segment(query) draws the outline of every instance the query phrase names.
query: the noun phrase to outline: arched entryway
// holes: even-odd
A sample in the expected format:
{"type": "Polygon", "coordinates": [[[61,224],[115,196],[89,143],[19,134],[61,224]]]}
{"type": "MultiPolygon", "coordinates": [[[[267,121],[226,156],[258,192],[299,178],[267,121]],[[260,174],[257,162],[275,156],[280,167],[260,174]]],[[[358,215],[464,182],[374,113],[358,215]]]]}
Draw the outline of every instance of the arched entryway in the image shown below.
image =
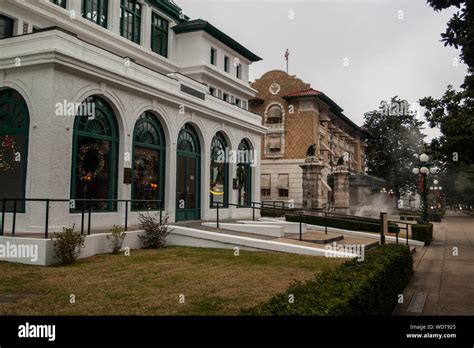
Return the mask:
{"type": "Polygon", "coordinates": [[[252,201],[252,172],[251,161],[252,157],[251,150],[251,146],[247,140],[243,139],[240,143],[238,147],[238,154],[237,174],[238,196],[238,204],[244,206],[250,206],[252,201]]]}
{"type": "Polygon", "coordinates": [[[133,168],[132,199],[137,200],[147,200],[160,201],[160,203],[150,202],[135,202],[131,205],[133,210],[156,210],[160,208],[164,209],[165,175],[165,153],[166,145],[164,133],[160,123],[152,112],[147,111],[140,116],[135,126],[133,141],[133,168]]]}
{"type": "Polygon", "coordinates": [[[177,143],[177,171],[176,194],[176,221],[197,220],[201,218],[200,209],[200,200],[201,196],[200,179],[200,166],[201,154],[199,138],[193,126],[187,123],[180,131],[177,143]]]}
{"type": "Polygon", "coordinates": [[[210,184],[210,208],[217,208],[217,202],[221,203],[221,207],[226,207],[228,202],[229,192],[229,164],[226,155],[228,148],[227,142],[224,136],[220,131],[213,138],[211,146],[210,184]]]}
{"type": "MultiPolygon", "coordinates": [[[[98,96],[91,96],[84,101],[80,110],[93,110],[92,116],[80,114],[76,116],[74,127],[71,187],[71,199],[100,199],[109,200],[117,198],[118,153],[119,137],[118,128],[115,115],[109,104],[102,98],[98,96]]],[[[111,201],[95,202],[91,204],[93,210],[100,211],[116,211],[116,204],[111,201]]],[[[71,211],[82,210],[83,204],[77,201],[71,211]]]]}
{"type": "MultiPolygon", "coordinates": [[[[28,108],[24,99],[17,91],[8,88],[0,91],[0,198],[25,198],[26,177],[27,173],[27,166],[29,127],[29,115],[28,108]]],[[[24,212],[25,206],[23,201],[17,201],[17,212],[24,212]]],[[[13,202],[6,202],[6,211],[13,211],[13,202]]]]}

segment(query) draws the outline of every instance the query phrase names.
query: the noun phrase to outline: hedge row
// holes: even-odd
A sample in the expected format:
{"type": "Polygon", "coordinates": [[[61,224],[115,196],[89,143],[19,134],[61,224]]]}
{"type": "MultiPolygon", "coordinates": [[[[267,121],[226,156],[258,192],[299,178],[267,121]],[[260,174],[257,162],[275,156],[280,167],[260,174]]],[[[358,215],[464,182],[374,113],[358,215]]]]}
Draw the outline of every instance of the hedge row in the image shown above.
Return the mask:
{"type": "MultiPolygon", "coordinates": [[[[353,217],[347,218],[343,216],[337,216],[337,218],[331,217],[326,218],[321,216],[316,216],[302,215],[302,222],[305,223],[314,225],[325,226],[327,222],[327,227],[337,228],[356,231],[369,232],[373,232],[380,233],[380,223],[377,219],[373,219],[360,217],[353,217]]],[[[299,216],[292,214],[285,214],[286,221],[299,222],[299,216]]],[[[390,224],[388,230],[391,233],[395,233],[400,230],[396,225],[390,224]]]]}
{"type": "Polygon", "coordinates": [[[412,239],[425,242],[426,246],[430,244],[433,238],[433,224],[429,223],[430,224],[415,224],[411,225],[412,237],[412,239]]]}
{"type": "Polygon", "coordinates": [[[367,252],[362,263],[354,259],[337,266],[334,270],[322,272],[313,279],[304,283],[297,282],[291,285],[286,292],[276,295],[268,301],[249,309],[242,310],[241,315],[259,315],[263,316],[278,315],[316,315],[320,316],[367,315],[380,315],[387,316],[391,314],[398,299],[398,295],[402,294],[413,272],[413,261],[411,253],[406,246],[391,244],[378,247],[367,252]],[[292,304],[289,299],[294,299],[292,304]]]}

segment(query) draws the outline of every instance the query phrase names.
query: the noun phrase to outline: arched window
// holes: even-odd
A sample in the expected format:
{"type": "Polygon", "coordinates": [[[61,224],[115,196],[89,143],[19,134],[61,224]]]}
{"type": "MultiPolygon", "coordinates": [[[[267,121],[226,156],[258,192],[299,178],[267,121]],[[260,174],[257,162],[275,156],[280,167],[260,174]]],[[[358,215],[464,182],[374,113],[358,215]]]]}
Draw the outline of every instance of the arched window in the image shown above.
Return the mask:
{"type": "MultiPolygon", "coordinates": [[[[78,110],[88,110],[92,113],[76,115],[74,128],[71,191],[71,199],[100,199],[109,200],[117,198],[117,170],[119,137],[117,123],[114,112],[105,100],[97,96],[93,96],[86,99],[78,110]]],[[[91,203],[92,210],[107,211],[116,211],[116,204],[110,201],[96,202],[91,203]]],[[[81,210],[84,205],[80,202],[76,202],[74,211],[81,210]]]]}
{"type": "Polygon", "coordinates": [[[272,105],[268,110],[267,115],[266,124],[281,124],[283,121],[283,113],[281,107],[278,105],[272,105]]]}
{"type": "Polygon", "coordinates": [[[134,202],[131,207],[135,210],[147,210],[151,209],[156,210],[160,208],[164,209],[165,159],[165,137],[160,123],[152,113],[147,111],[140,116],[135,126],[133,141],[133,176],[132,199],[137,200],[146,200],[161,201],[160,203],[156,202],[134,202]]]}
{"type": "Polygon", "coordinates": [[[226,149],[228,146],[226,141],[222,133],[218,132],[214,137],[212,141],[211,148],[210,184],[210,208],[217,207],[216,202],[223,203],[220,207],[227,206],[228,200],[228,193],[229,189],[228,184],[229,163],[226,157],[226,149]]]}
{"type": "MultiPolygon", "coordinates": [[[[0,198],[14,199],[15,198],[25,198],[25,193],[27,169],[28,143],[29,127],[29,115],[28,108],[24,99],[19,93],[12,89],[5,89],[0,91],[0,198]]],[[[24,212],[25,207],[23,202],[17,201],[17,212],[24,212]]],[[[13,202],[6,202],[6,211],[13,211],[13,202]]]]}
{"type": "Polygon", "coordinates": [[[177,143],[177,162],[176,207],[176,221],[191,220],[195,220],[200,219],[200,150],[200,144],[198,136],[193,126],[187,123],[180,131],[177,143]]]}
{"type": "Polygon", "coordinates": [[[251,162],[254,160],[249,143],[245,139],[241,141],[238,147],[238,159],[237,172],[238,194],[238,204],[241,205],[250,206],[252,201],[252,171],[251,162]]]}

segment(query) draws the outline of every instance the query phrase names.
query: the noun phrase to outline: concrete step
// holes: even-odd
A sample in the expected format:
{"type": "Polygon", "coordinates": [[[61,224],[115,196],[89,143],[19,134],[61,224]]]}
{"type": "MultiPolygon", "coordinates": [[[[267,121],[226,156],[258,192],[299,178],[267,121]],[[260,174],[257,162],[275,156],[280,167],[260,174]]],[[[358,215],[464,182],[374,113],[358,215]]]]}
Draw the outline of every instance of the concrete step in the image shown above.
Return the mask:
{"type": "MultiPolygon", "coordinates": [[[[277,225],[271,224],[263,224],[255,223],[257,224],[229,223],[219,223],[219,228],[239,232],[250,233],[254,234],[259,235],[271,236],[276,238],[283,237],[285,233],[284,226],[277,225]]],[[[202,223],[202,226],[211,227],[217,228],[217,223],[211,222],[202,223]]]]}

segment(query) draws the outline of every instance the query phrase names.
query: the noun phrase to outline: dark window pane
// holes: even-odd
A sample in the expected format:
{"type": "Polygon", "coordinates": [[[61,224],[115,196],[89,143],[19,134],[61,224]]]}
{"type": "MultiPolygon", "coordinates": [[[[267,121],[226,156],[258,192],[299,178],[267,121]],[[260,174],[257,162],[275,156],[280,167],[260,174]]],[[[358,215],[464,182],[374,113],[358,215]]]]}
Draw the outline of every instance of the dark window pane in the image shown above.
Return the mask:
{"type": "Polygon", "coordinates": [[[82,16],[87,19],[107,29],[108,4],[108,0],[82,0],[82,16]]]}
{"type": "Polygon", "coordinates": [[[121,0],[121,35],[126,38],[140,45],[141,16],[141,6],[134,0],[121,0]]]}
{"type": "Polygon", "coordinates": [[[168,27],[169,23],[164,19],[158,16],[157,14],[153,13],[152,19],[151,36],[151,50],[167,58],[168,48],[168,27]]]}
{"type": "Polygon", "coordinates": [[[12,37],[13,35],[14,20],[8,17],[0,15],[0,39],[5,38],[12,37]]]}
{"type": "Polygon", "coordinates": [[[51,0],[49,1],[63,8],[66,8],[67,5],[66,0],[51,0]]]}
{"type": "MultiPolygon", "coordinates": [[[[0,92],[0,198],[14,199],[15,198],[25,198],[25,188],[28,148],[29,118],[29,113],[25,102],[19,93],[10,89],[5,89],[0,92]]],[[[24,211],[24,202],[18,202],[17,207],[17,211],[24,211]]],[[[7,211],[13,211],[13,202],[7,202],[6,207],[7,211]]]]}

